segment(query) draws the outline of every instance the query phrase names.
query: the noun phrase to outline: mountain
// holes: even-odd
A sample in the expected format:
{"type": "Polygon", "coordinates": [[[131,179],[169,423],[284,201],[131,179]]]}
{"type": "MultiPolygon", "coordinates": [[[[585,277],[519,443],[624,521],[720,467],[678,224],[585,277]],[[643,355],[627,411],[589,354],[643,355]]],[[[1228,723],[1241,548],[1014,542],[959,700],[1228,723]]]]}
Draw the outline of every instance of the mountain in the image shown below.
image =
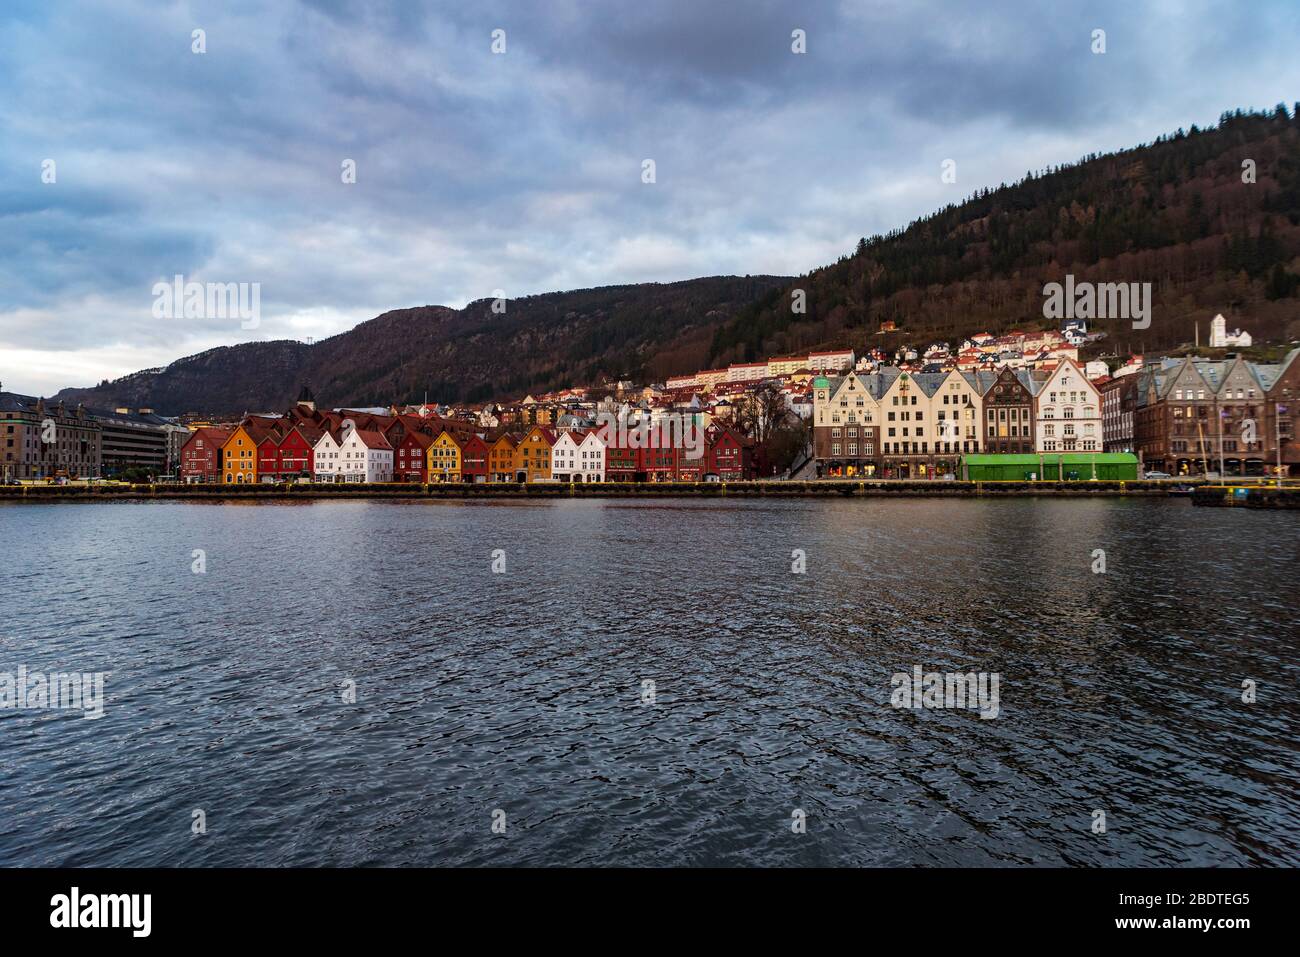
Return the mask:
{"type": "Polygon", "coordinates": [[[1029,174],[1017,183],[985,190],[886,235],[862,239],[853,253],[801,277],[712,277],[675,283],[614,286],[511,299],[501,315],[484,299],[459,310],[435,306],[390,311],[320,343],[261,342],[216,349],[89,389],[64,389],[57,398],[97,406],[150,407],[163,414],[194,411],[217,415],[282,408],[306,381],[327,406],[365,406],[422,400],[475,402],[597,382],[603,376],[648,379],[821,347],[871,347],[959,340],[976,332],[1044,328],[1044,285],[1066,280],[1151,283],[1154,302],[1150,328],[1138,331],[1125,319],[1093,320],[1090,327],[1109,333],[1103,348],[1141,352],[1169,351],[1208,333],[1208,320],[1219,311],[1260,341],[1300,339],[1300,121],[1282,105],[1270,112],[1225,112],[1215,128],[1180,130],[1143,146],[1029,174]],[[806,313],[790,309],[795,290],[805,293],[806,313]],[[879,334],[885,320],[897,324],[897,333],[879,334]]]}
{"type": "Polygon", "coordinates": [[[251,342],[218,348],[178,360],[163,368],[139,371],[93,388],[69,388],[61,390],[55,397],[70,404],[80,402],[91,408],[149,408],[160,414],[173,415],[188,411],[237,414],[247,410],[279,409],[289,404],[284,398],[298,381],[311,347],[296,341],[251,342]],[[275,397],[271,403],[262,400],[275,397]]]}
{"type": "Polygon", "coordinates": [[[693,367],[706,358],[714,329],[756,298],[791,282],[789,276],[708,277],[668,284],[648,283],[552,293],[505,301],[503,311],[493,311],[493,300],[479,300],[459,310],[436,306],[392,310],[313,345],[292,341],[256,342],[214,349],[90,388],[63,389],[56,398],[93,407],[146,407],[165,415],[196,412],[215,416],[285,408],[307,382],[323,405],[363,407],[429,400],[474,402],[509,398],[612,377],[660,378],[675,367],[693,367]]]}
{"type": "Polygon", "coordinates": [[[1259,339],[1300,338],[1300,122],[1281,105],[1272,112],[1225,112],[1214,129],[1179,131],[1146,145],[1112,154],[1088,156],[1075,164],[1028,175],[1016,184],[985,190],[889,234],[862,240],[854,253],[768,294],[717,329],[709,353],[712,366],[823,346],[871,347],[959,340],[980,331],[1045,328],[1055,324],[1043,318],[1044,285],[1074,274],[1076,281],[1152,283],[1154,303],[1150,328],[1137,332],[1126,319],[1093,321],[1090,328],[1108,332],[1112,346],[1138,352],[1171,349],[1193,341],[1197,321],[1204,344],[1210,318],[1220,312],[1259,339]],[[806,292],[807,313],[792,313],[792,290],[806,292]],[[878,335],[884,321],[897,323],[898,334],[878,335]]]}

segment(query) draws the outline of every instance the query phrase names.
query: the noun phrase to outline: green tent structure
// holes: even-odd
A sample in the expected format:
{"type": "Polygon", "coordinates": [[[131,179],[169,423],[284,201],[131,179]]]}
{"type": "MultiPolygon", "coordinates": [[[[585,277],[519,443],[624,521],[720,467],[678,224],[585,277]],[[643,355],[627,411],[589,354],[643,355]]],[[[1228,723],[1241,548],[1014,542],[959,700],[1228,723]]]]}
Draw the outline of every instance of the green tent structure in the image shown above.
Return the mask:
{"type": "Polygon", "coordinates": [[[1132,481],[1138,478],[1138,458],[1130,453],[1057,453],[1046,452],[1033,454],[974,454],[962,456],[960,476],[965,481],[1089,481],[1094,479],[1109,481],[1132,481]]]}

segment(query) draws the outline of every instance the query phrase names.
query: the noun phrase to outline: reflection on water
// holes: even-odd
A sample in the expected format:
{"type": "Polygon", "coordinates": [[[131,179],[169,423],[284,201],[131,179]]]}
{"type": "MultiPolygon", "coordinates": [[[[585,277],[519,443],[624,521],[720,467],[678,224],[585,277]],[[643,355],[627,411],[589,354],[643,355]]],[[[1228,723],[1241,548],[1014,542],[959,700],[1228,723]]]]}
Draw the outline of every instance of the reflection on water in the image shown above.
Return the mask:
{"type": "Polygon", "coordinates": [[[1290,514],[1192,508],[1183,500],[985,500],[134,503],[0,506],[0,669],[109,671],[105,717],[88,721],[67,712],[0,710],[0,865],[792,864],[919,865],[959,864],[1234,865],[1300,863],[1297,580],[1300,522],[1290,514]],[[893,710],[890,677],[917,665],[928,671],[1000,673],[1000,717],[982,721],[975,711],[893,710]],[[190,835],[193,809],[205,810],[208,834],[190,835]],[[1241,702],[1242,679],[1258,681],[1257,703],[1241,702]],[[807,574],[791,573],[794,549],[805,551],[807,574]],[[1107,833],[1092,834],[1093,810],[1105,810],[1107,833]],[[506,812],[506,834],[491,833],[493,810],[506,812]],[[807,833],[792,832],[793,810],[807,812],[807,833]],[[1091,572],[1096,548],[1105,549],[1106,574],[1091,572]],[[505,573],[492,573],[493,550],[505,550],[505,573]],[[205,552],[206,574],[191,573],[196,548],[205,552]],[[347,682],[355,681],[356,704],[341,700],[347,682]]]}

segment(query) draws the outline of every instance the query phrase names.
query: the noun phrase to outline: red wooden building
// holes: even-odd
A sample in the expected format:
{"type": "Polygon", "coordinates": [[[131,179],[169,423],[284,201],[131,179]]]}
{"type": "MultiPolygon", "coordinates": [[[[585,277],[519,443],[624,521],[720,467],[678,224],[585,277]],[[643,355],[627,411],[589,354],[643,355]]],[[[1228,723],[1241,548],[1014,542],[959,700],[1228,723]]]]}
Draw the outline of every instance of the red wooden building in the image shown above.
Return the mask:
{"type": "MultiPolygon", "coordinates": [[[[614,435],[615,441],[606,440],[605,478],[609,482],[634,482],[644,480],[643,473],[639,478],[640,464],[639,450],[632,448],[626,444],[618,444],[614,435]]],[[[603,429],[597,434],[603,436],[609,435],[611,429],[603,429]]]]}
{"type": "Polygon", "coordinates": [[[753,458],[753,442],[730,429],[723,427],[712,428],[707,444],[708,473],[717,475],[721,481],[739,481],[755,478],[755,472],[753,458]]]}
{"type": "Polygon", "coordinates": [[[411,482],[423,484],[428,483],[428,449],[435,439],[423,430],[409,430],[396,448],[394,456],[394,482],[411,482]]]}
{"type": "Polygon", "coordinates": [[[310,479],[314,473],[314,446],[323,434],[323,430],[303,423],[289,430],[279,442],[277,449],[276,476],[281,480],[294,479],[310,479]]]}
{"type": "Polygon", "coordinates": [[[706,443],[701,447],[699,456],[695,458],[689,458],[689,448],[681,447],[676,448],[676,475],[677,481],[686,482],[699,482],[704,480],[704,476],[708,468],[708,447],[706,443]]]}
{"type": "Polygon", "coordinates": [[[256,448],[257,466],[257,480],[261,483],[267,483],[281,481],[283,477],[279,470],[279,444],[282,437],[277,431],[266,429],[258,437],[258,443],[256,448]]]}
{"type": "Polygon", "coordinates": [[[487,442],[478,434],[473,434],[461,441],[461,473],[463,482],[472,484],[488,482],[489,473],[489,458],[490,448],[487,442]]]}
{"type": "Polygon", "coordinates": [[[638,448],[638,481],[655,482],[670,482],[676,480],[677,466],[677,449],[669,447],[638,448]]]}
{"type": "Polygon", "coordinates": [[[197,429],[190,435],[180,452],[180,478],[184,483],[216,483],[221,481],[221,449],[234,431],[230,428],[206,426],[197,429]]]}

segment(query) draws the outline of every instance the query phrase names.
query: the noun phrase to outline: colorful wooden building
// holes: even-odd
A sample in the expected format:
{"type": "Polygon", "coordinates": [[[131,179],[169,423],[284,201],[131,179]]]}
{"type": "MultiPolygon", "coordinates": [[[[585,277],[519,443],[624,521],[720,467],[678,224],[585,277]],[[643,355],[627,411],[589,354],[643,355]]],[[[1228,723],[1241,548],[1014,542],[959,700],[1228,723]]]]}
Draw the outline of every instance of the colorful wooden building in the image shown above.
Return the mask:
{"type": "Polygon", "coordinates": [[[517,437],[508,431],[503,431],[489,446],[488,469],[489,482],[513,482],[517,480],[515,468],[516,452],[518,441],[517,437]]]}
{"type": "Polygon", "coordinates": [[[477,434],[472,434],[461,442],[461,479],[467,483],[483,483],[488,481],[489,471],[489,459],[490,449],[483,437],[477,434]]]}
{"type": "Polygon", "coordinates": [[[434,441],[433,437],[420,430],[409,430],[397,447],[394,471],[394,480],[400,482],[428,483],[428,452],[434,441]]]}
{"type": "Polygon", "coordinates": [[[427,451],[428,474],[430,483],[457,483],[461,481],[461,443],[451,432],[443,429],[432,442],[427,451]]]}

